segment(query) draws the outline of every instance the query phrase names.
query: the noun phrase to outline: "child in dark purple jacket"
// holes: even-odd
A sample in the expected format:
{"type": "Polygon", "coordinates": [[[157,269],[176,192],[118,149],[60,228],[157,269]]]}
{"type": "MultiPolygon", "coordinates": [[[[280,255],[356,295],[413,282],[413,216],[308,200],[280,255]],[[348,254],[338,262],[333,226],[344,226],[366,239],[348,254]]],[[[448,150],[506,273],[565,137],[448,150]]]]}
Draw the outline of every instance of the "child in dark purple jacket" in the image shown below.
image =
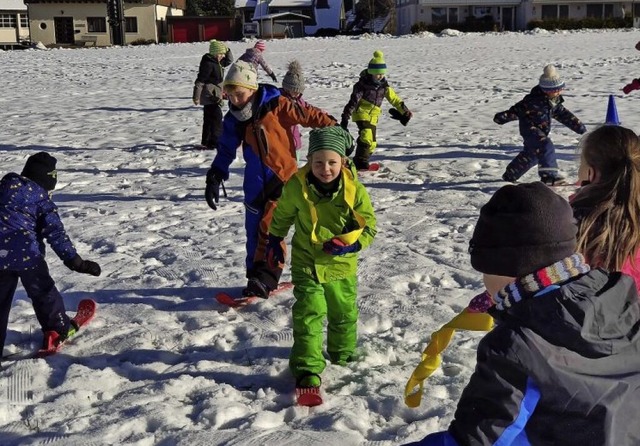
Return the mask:
{"type": "Polygon", "coordinates": [[[101,272],[100,266],[95,262],[83,260],[77,253],[64,228],[57,211],[57,207],[50,198],[50,193],[55,187],[57,180],[56,159],[44,151],[29,157],[21,174],[9,173],[0,180],[0,354],[4,346],[9,314],[19,278],[22,283],[28,296],[32,301],[35,313],[45,335],[45,345],[47,341],[47,333],[56,332],[59,336],[59,342],[74,334],[77,330],[66,313],[63,300],[50,275],[46,261],[44,239],[48,242],[54,251],[67,267],[76,272],[99,276],[101,272]]]}
{"type": "Polygon", "coordinates": [[[578,134],[584,134],[586,129],[579,119],[562,105],[564,101],[561,95],[565,85],[553,65],[547,65],[536,87],[520,101],[507,110],[496,114],[493,119],[497,124],[502,125],[510,121],[519,120],[520,133],[524,140],[524,148],[507,167],[501,179],[511,182],[515,182],[529,170],[537,164],[538,172],[542,182],[551,185],[564,183],[565,179],[559,171],[553,143],[549,136],[552,117],[578,134]]]}

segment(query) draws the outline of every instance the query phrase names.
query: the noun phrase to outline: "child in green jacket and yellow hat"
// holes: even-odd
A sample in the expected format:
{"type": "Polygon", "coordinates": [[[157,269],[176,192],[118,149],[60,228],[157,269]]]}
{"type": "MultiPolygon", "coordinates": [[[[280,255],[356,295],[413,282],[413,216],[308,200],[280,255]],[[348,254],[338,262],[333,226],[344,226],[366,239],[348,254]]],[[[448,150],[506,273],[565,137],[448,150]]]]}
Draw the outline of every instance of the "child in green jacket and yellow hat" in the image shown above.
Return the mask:
{"type": "Polygon", "coordinates": [[[318,388],[321,382],[320,375],[325,367],[325,359],[322,353],[324,318],[328,318],[327,339],[327,352],[332,363],[343,365],[352,360],[356,345],[358,312],[356,304],[357,288],[357,253],[370,245],[376,233],[376,220],[369,196],[365,188],[345,165],[347,151],[351,148],[353,140],[347,131],[338,126],[314,129],[310,133],[308,161],[286,184],[270,225],[267,258],[274,265],[284,263],[283,240],[293,224],[291,274],[294,286],[293,327],[294,342],[290,355],[290,368],[295,378],[297,388],[318,388]]]}
{"type": "Polygon", "coordinates": [[[353,160],[357,170],[370,170],[369,159],[377,145],[376,136],[376,131],[383,101],[385,98],[394,108],[390,110],[393,119],[399,120],[405,126],[412,116],[411,112],[389,84],[385,78],[387,70],[382,51],[376,50],[367,68],[360,73],[360,78],[354,86],[349,101],[344,107],[340,124],[346,131],[350,119],[356,123],[359,132],[357,142],[356,152],[353,160]]]}

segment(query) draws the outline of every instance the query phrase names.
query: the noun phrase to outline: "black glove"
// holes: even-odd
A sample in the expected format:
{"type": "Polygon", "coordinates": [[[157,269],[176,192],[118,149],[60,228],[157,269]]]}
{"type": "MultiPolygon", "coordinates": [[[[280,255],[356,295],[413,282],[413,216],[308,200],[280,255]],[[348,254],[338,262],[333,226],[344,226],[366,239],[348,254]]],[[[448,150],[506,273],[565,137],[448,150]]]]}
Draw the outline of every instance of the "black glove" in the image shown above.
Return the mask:
{"type": "Polygon", "coordinates": [[[411,118],[412,114],[408,109],[405,113],[403,113],[398,110],[392,107],[389,111],[390,114],[392,119],[395,119],[399,121],[405,127],[411,118]]]}
{"type": "Polygon", "coordinates": [[[342,116],[341,123],[340,121],[340,125],[344,130],[348,130],[349,118],[345,116],[342,116]]]}
{"type": "Polygon", "coordinates": [[[96,276],[100,276],[101,272],[101,269],[98,263],[91,261],[83,260],[78,254],[75,257],[71,259],[63,262],[66,266],[73,271],[85,274],[96,276]]]}
{"type": "Polygon", "coordinates": [[[213,210],[218,210],[216,205],[219,201],[219,193],[220,187],[223,182],[223,175],[215,168],[213,167],[207,172],[206,181],[205,198],[209,207],[213,210]]]}
{"type": "Polygon", "coordinates": [[[278,81],[276,75],[272,72],[270,75],[271,79],[272,77],[273,82],[277,83],[278,81]]]}
{"type": "Polygon", "coordinates": [[[266,249],[266,253],[267,263],[270,268],[274,270],[277,269],[282,268],[285,260],[285,255],[281,243],[284,238],[269,234],[266,249]]]}

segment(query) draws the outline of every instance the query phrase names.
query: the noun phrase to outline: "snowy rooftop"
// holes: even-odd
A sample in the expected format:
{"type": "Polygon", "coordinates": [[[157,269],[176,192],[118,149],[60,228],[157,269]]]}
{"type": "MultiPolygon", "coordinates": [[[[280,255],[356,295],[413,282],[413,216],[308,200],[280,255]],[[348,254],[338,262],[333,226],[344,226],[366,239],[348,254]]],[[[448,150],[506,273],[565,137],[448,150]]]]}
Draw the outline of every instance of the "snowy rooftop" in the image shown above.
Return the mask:
{"type": "Polygon", "coordinates": [[[273,0],[269,3],[269,7],[272,8],[278,7],[279,8],[295,8],[310,7],[314,4],[312,0],[273,0]]]}
{"type": "Polygon", "coordinates": [[[235,0],[235,8],[253,8],[256,6],[257,2],[256,0],[235,0]]]}
{"type": "Polygon", "coordinates": [[[3,11],[12,10],[21,11],[25,11],[27,10],[27,6],[25,4],[22,0],[0,0],[0,10],[5,10],[3,11]]]}

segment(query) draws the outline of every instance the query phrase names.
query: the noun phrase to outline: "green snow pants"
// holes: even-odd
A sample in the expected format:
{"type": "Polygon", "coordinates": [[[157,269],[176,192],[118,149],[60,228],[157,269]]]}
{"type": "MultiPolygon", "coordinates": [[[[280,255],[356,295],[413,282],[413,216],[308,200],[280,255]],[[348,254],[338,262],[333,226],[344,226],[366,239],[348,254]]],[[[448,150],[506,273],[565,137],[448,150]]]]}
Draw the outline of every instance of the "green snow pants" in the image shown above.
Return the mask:
{"type": "Polygon", "coordinates": [[[327,352],[331,361],[344,365],[354,353],[356,347],[358,310],[356,305],[357,285],[356,275],[344,279],[325,283],[319,283],[311,277],[293,277],[294,288],[293,293],[296,300],[292,308],[293,316],[293,335],[294,341],[290,356],[289,366],[295,378],[298,379],[309,374],[321,374],[326,366],[323,354],[324,326],[325,317],[328,321],[327,330],[327,352]]]}

